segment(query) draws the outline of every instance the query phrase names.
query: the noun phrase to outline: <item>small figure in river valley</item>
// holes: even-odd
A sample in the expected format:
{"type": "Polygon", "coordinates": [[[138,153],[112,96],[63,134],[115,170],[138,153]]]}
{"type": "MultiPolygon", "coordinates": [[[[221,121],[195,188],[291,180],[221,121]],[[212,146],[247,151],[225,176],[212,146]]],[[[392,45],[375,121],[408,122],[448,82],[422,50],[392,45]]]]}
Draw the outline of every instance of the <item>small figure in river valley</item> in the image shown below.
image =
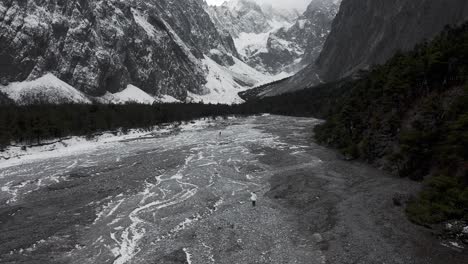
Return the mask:
{"type": "Polygon", "coordinates": [[[219,133],[219,136],[223,135],[222,134],[221,130],[219,133]]]}
{"type": "Polygon", "coordinates": [[[251,196],[250,200],[252,201],[252,206],[254,207],[256,206],[257,196],[255,192],[251,192],[251,196]]]}

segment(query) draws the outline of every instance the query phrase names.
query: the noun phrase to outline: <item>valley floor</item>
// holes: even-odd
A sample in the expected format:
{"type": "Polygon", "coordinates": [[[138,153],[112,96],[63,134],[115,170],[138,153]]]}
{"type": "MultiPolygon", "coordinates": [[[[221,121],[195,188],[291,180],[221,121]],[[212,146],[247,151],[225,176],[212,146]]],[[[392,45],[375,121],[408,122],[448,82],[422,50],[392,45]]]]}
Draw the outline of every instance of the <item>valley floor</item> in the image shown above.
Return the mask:
{"type": "Polygon", "coordinates": [[[445,247],[425,229],[409,223],[406,219],[402,207],[394,207],[392,200],[395,194],[415,193],[419,187],[418,183],[391,177],[366,165],[342,161],[335,152],[312,142],[311,130],[319,121],[313,119],[272,116],[264,116],[219,121],[213,126],[109,143],[82,152],[59,157],[51,157],[3,167],[0,172],[0,263],[238,263],[441,263],[467,263],[467,250],[445,247]],[[249,201],[250,191],[256,191],[259,197],[257,207],[252,207],[249,201]]]}

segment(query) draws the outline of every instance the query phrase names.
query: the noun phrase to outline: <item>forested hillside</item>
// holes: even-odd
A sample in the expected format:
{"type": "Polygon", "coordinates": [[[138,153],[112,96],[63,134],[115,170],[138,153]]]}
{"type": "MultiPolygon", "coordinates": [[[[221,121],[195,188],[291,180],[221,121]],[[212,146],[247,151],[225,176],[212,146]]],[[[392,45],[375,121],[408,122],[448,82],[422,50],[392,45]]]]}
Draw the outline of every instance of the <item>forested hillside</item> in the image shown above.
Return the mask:
{"type": "Polygon", "coordinates": [[[418,45],[413,51],[395,56],[385,64],[374,68],[366,77],[353,82],[351,90],[341,97],[327,116],[327,122],[315,129],[316,138],[321,142],[339,149],[349,157],[363,159],[394,172],[403,177],[421,180],[430,175],[427,186],[417,200],[411,203],[407,210],[412,220],[422,224],[439,222],[447,219],[468,218],[468,58],[468,23],[458,29],[448,28],[432,42],[418,45]]]}

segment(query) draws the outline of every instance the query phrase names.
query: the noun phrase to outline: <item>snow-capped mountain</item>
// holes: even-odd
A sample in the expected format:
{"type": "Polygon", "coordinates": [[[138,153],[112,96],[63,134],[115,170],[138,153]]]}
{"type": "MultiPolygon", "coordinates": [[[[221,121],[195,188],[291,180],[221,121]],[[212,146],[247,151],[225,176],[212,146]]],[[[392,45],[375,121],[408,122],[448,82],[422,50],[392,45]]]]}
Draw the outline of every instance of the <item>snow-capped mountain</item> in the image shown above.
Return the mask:
{"type": "Polygon", "coordinates": [[[234,103],[241,100],[231,95],[273,78],[255,71],[240,60],[232,38],[216,28],[206,10],[206,3],[201,0],[137,0],[131,1],[109,0],[68,1],[44,0],[10,0],[0,2],[0,83],[9,88],[8,83],[33,81],[49,73],[88,96],[101,97],[109,93],[115,94],[124,91],[129,85],[133,85],[155,98],[174,98],[181,101],[209,98],[209,102],[228,102],[225,97],[230,97],[234,103]],[[230,80],[221,87],[211,85],[218,75],[213,69],[217,67],[230,74],[223,77],[230,80]],[[247,81],[243,80],[246,71],[255,73],[247,81]]]}
{"type": "Polygon", "coordinates": [[[208,11],[215,25],[223,32],[228,32],[233,36],[235,45],[243,60],[253,67],[260,71],[274,75],[283,73],[283,78],[298,71],[315,60],[320,52],[331,28],[331,24],[339,8],[340,0],[313,0],[305,12],[301,15],[295,10],[279,10],[267,5],[260,5],[252,0],[230,0],[219,6],[210,6],[208,11]]]}

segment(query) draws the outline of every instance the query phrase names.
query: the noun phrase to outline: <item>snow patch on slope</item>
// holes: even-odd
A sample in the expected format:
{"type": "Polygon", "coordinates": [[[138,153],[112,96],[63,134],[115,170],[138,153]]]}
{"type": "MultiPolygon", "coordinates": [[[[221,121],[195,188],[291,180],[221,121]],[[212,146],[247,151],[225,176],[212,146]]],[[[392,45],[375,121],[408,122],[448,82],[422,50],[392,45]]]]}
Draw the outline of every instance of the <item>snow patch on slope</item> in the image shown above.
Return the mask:
{"type": "Polygon", "coordinates": [[[86,95],[59,79],[51,73],[49,73],[41,77],[32,81],[15,82],[5,86],[0,86],[0,91],[8,95],[8,97],[17,103],[23,105],[33,103],[49,103],[53,104],[70,103],[79,103],[90,104],[91,102],[86,95]]]}
{"type": "Polygon", "coordinates": [[[155,37],[155,33],[156,31],[153,25],[152,25],[148,22],[146,17],[140,12],[137,10],[132,8],[131,10],[136,23],[139,25],[147,32],[148,36],[153,37],[155,37]]]}
{"type": "Polygon", "coordinates": [[[258,53],[268,53],[268,48],[267,46],[270,35],[278,30],[282,28],[289,28],[294,24],[283,21],[270,21],[271,28],[269,31],[260,33],[253,33],[241,32],[238,37],[233,39],[236,47],[238,51],[242,56],[247,57],[254,55],[258,53]]]}
{"type": "Polygon", "coordinates": [[[249,33],[243,32],[239,34],[239,37],[234,39],[235,46],[238,50],[239,54],[245,57],[249,56],[258,52],[263,52],[267,51],[267,45],[268,39],[270,35],[270,32],[262,33],[249,33]]]}
{"type": "Polygon", "coordinates": [[[128,85],[123,91],[113,94],[112,95],[113,99],[115,99],[110,102],[117,104],[135,103],[144,104],[152,104],[157,101],[153,97],[137,87],[132,85],[128,85]]]}
{"type": "Polygon", "coordinates": [[[181,101],[169,95],[160,95],[156,100],[161,103],[180,103],[181,101]]]}
{"type": "Polygon", "coordinates": [[[209,103],[235,104],[244,102],[238,95],[238,93],[252,87],[274,81],[276,77],[264,74],[254,69],[240,60],[234,57],[232,57],[235,63],[231,66],[227,67],[221,66],[212,59],[207,56],[206,55],[202,61],[206,69],[206,76],[207,82],[205,85],[206,93],[202,95],[198,95],[193,93],[188,92],[188,101],[209,103]]]}
{"type": "Polygon", "coordinates": [[[128,85],[127,88],[120,92],[114,93],[114,94],[107,92],[104,96],[97,98],[97,101],[104,104],[124,104],[131,103],[146,104],[150,105],[154,103],[180,103],[180,101],[173,97],[169,95],[161,95],[154,97],[137,87],[133,85],[128,85]]]}

